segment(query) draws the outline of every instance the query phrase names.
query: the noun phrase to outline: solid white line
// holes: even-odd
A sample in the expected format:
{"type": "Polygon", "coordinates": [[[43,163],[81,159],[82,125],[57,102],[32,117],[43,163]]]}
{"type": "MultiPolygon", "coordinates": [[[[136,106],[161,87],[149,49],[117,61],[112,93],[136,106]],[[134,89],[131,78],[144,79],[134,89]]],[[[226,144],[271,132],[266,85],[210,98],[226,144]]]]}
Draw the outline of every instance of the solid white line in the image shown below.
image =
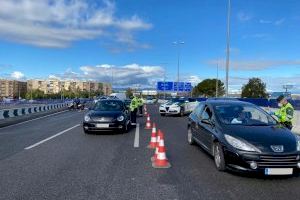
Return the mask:
{"type": "Polygon", "coordinates": [[[43,140],[32,145],[25,148],[25,150],[28,150],[33,148],[43,143],[45,143],[45,142],[50,140],[60,135],[62,135],[62,134],[67,132],[81,125],[79,124],[78,124],[74,126],[69,128],[54,135],[43,140]]]}
{"type": "Polygon", "coordinates": [[[134,148],[138,148],[139,146],[139,133],[140,129],[139,126],[140,128],[139,124],[136,124],[136,128],[134,142],[134,148]]]}
{"type": "Polygon", "coordinates": [[[10,125],[0,128],[1,129],[2,129],[18,125],[27,123],[33,121],[34,121],[48,117],[59,114],[69,111],[67,110],[63,111],[62,111],[54,113],[40,117],[32,119],[25,121],[10,125]]]}

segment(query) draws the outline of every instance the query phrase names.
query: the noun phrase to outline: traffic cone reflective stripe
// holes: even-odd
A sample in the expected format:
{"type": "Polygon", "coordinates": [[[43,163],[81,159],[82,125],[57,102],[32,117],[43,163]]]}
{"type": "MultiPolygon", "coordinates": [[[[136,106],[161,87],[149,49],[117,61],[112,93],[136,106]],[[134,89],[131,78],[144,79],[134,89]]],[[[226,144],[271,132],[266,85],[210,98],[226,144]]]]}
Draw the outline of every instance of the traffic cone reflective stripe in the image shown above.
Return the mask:
{"type": "Polygon", "coordinates": [[[158,129],[157,139],[156,137],[156,142],[155,153],[153,157],[151,157],[151,161],[155,161],[155,159],[157,159],[158,152],[159,144],[161,133],[160,129],[159,131],[158,129]]]}
{"type": "Polygon", "coordinates": [[[152,162],[152,166],[155,168],[170,168],[171,166],[171,165],[168,160],[166,156],[166,150],[164,144],[164,140],[163,133],[161,133],[160,141],[159,142],[157,158],[152,162]]]}
{"type": "Polygon", "coordinates": [[[152,131],[150,145],[149,143],[148,148],[154,149],[157,145],[157,139],[156,141],[157,137],[156,135],[157,135],[155,123],[153,123],[152,131]]]}
{"type": "Polygon", "coordinates": [[[151,129],[151,125],[150,116],[148,115],[145,129],[151,129]]]}

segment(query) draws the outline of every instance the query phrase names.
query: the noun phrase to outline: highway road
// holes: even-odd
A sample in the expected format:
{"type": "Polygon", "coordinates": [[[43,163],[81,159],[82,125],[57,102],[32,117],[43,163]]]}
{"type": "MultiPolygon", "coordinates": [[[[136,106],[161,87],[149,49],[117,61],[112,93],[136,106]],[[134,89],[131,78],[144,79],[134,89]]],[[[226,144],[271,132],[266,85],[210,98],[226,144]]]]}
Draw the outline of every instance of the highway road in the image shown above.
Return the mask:
{"type": "Polygon", "coordinates": [[[152,121],[157,123],[157,127],[165,133],[165,141],[168,157],[172,167],[168,169],[153,169],[149,158],[153,155],[153,151],[146,148],[150,140],[151,131],[144,130],[145,118],[139,118],[137,123],[141,126],[137,129],[132,129],[128,134],[98,134],[84,135],[81,125],[84,113],[75,111],[66,111],[50,116],[0,129],[0,199],[6,200],[13,199],[95,199],[108,200],[117,199],[132,200],[139,199],[143,200],[164,199],[176,200],[213,199],[300,199],[300,177],[285,177],[275,178],[242,176],[238,174],[225,172],[218,172],[215,168],[213,160],[200,147],[188,145],[186,134],[187,119],[178,117],[160,117],[157,111],[159,107],[149,106],[152,121]]]}

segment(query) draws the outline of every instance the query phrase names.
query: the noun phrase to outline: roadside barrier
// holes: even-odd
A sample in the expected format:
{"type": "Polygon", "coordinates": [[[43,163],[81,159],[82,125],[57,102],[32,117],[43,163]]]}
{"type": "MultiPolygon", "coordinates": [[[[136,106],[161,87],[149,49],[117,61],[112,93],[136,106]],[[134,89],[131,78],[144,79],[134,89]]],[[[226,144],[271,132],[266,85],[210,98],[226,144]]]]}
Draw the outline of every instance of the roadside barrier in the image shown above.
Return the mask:
{"type": "Polygon", "coordinates": [[[166,156],[166,151],[164,143],[164,134],[161,132],[158,148],[158,151],[157,158],[152,162],[152,166],[155,168],[170,168],[171,166],[171,165],[168,160],[166,156]]]}
{"type": "Polygon", "coordinates": [[[151,123],[150,116],[148,113],[147,120],[146,124],[145,129],[151,129],[151,123]]]}
{"type": "Polygon", "coordinates": [[[155,149],[157,144],[156,143],[156,136],[157,134],[156,127],[155,123],[153,123],[151,137],[150,144],[149,142],[148,148],[153,149],[155,149]]]}
{"type": "Polygon", "coordinates": [[[40,112],[57,109],[67,107],[68,105],[68,103],[57,103],[59,104],[55,104],[47,105],[30,107],[13,109],[8,109],[0,110],[0,120],[6,119],[8,118],[12,118],[20,116],[27,115],[34,113],[40,112]]]}

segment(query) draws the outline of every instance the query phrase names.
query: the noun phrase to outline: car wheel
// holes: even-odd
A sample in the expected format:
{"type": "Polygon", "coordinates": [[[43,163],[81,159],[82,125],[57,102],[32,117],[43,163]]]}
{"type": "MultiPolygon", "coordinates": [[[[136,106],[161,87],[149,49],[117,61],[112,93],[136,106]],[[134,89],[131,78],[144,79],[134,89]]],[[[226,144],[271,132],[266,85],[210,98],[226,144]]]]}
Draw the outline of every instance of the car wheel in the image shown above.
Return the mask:
{"type": "Polygon", "coordinates": [[[195,144],[195,140],[194,140],[192,132],[191,127],[188,127],[188,142],[190,145],[194,145],[195,144]]]}
{"type": "Polygon", "coordinates": [[[180,116],[183,117],[184,115],[184,109],[182,107],[180,110],[180,116]]]}
{"type": "Polygon", "coordinates": [[[90,134],[90,132],[88,130],[84,130],[85,135],[86,134],[90,134]]]}
{"type": "Polygon", "coordinates": [[[225,171],[226,169],[224,154],[222,147],[220,144],[221,143],[216,142],[218,143],[214,143],[213,149],[215,165],[218,170],[221,171],[225,171]]]}
{"type": "Polygon", "coordinates": [[[129,129],[129,123],[126,123],[125,127],[123,128],[122,133],[128,133],[129,129]]]}
{"type": "Polygon", "coordinates": [[[159,115],[164,116],[166,115],[162,113],[159,115]]]}

